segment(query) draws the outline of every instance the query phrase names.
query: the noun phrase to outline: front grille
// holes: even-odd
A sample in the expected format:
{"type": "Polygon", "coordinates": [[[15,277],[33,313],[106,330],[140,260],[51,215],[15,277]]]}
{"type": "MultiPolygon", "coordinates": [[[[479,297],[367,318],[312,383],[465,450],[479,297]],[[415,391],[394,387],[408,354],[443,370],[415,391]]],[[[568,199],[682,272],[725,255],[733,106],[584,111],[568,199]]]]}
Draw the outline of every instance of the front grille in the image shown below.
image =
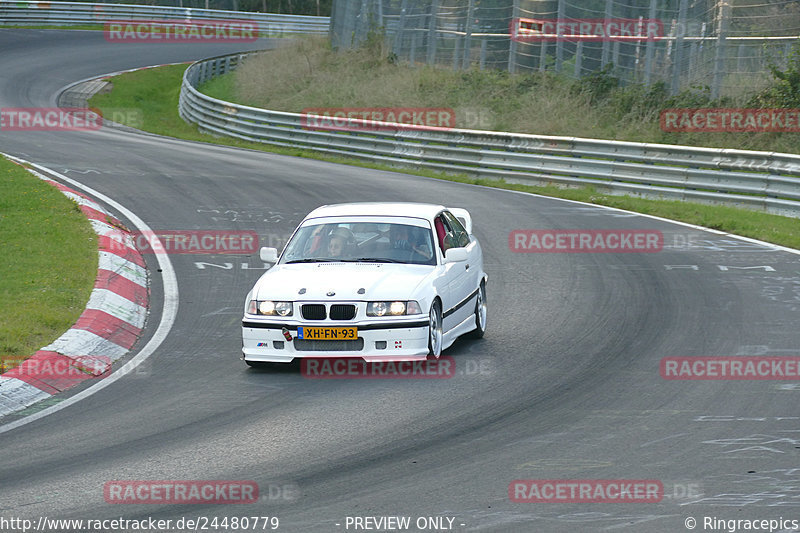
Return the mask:
{"type": "Polygon", "coordinates": [[[301,306],[301,313],[304,319],[309,320],[325,320],[326,316],[326,310],[324,304],[305,304],[301,306]]]}
{"type": "Polygon", "coordinates": [[[295,338],[293,341],[295,350],[300,351],[328,352],[341,351],[359,351],[363,350],[364,344],[363,338],[358,338],[354,340],[339,341],[333,340],[308,340],[295,338]]]}
{"type": "Polygon", "coordinates": [[[355,317],[356,311],[356,306],[351,304],[331,304],[330,309],[329,316],[331,320],[351,320],[355,317]]]}

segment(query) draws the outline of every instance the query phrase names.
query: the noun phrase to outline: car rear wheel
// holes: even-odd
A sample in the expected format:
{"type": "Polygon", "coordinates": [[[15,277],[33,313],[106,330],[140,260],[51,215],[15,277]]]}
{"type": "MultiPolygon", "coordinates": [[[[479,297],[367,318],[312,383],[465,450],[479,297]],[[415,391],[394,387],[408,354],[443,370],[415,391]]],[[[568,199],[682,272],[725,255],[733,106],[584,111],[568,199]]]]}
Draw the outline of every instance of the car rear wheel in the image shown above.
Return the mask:
{"type": "Polygon", "coordinates": [[[442,347],[442,339],[443,335],[442,330],[442,314],[440,301],[436,300],[432,305],[429,314],[429,355],[433,355],[437,358],[441,355],[442,347]]]}
{"type": "Polygon", "coordinates": [[[485,282],[482,281],[478,291],[475,312],[475,319],[476,329],[471,332],[472,338],[483,338],[486,328],[488,316],[488,309],[486,299],[486,295],[485,282]]]}

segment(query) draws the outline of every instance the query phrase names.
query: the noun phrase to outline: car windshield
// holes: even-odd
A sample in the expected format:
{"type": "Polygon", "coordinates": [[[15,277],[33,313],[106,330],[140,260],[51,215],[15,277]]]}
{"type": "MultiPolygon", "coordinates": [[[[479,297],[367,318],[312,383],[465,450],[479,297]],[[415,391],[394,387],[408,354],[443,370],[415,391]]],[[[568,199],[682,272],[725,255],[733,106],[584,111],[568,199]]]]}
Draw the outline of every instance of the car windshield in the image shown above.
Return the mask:
{"type": "Polygon", "coordinates": [[[281,260],[282,264],[322,262],[372,262],[435,265],[436,261],[434,253],[432,233],[429,228],[407,224],[372,222],[338,222],[334,223],[306,225],[300,228],[287,245],[281,260]]]}

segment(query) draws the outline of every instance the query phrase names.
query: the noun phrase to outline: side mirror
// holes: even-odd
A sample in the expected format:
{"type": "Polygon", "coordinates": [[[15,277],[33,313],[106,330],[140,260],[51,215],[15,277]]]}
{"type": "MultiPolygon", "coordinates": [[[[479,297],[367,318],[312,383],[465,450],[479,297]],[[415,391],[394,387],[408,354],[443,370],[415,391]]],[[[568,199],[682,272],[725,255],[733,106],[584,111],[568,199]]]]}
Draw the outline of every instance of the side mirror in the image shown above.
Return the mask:
{"type": "Polygon", "coordinates": [[[273,263],[271,264],[277,263],[278,257],[278,253],[276,248],[266,247],[261,247],[260,250],[260,258],[263,262],[268,263],[273,263]]]}
{"type": "Polygon", "coordinates": [[[462,262],[466,261],[468,257],[468,253],[466,249],[462,248],[451,248],[446,251],[444,261],[445,263],[458,262],[462,262]]]}

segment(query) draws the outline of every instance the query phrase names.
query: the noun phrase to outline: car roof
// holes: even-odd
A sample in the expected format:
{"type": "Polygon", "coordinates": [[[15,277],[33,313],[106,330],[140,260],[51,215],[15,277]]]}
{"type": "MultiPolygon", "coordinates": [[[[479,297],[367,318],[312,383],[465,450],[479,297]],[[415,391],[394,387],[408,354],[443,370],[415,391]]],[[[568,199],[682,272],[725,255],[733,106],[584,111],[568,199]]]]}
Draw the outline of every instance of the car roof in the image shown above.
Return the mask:
{"type": "Polygon", "coordinates": [[[446,208],[442,205],[407,202],[358,202],[329,205],[325,205],[315,209],[304,218],[311,218],[345,216],[391,216],[421,218],[431,220],[446,208]]]}

